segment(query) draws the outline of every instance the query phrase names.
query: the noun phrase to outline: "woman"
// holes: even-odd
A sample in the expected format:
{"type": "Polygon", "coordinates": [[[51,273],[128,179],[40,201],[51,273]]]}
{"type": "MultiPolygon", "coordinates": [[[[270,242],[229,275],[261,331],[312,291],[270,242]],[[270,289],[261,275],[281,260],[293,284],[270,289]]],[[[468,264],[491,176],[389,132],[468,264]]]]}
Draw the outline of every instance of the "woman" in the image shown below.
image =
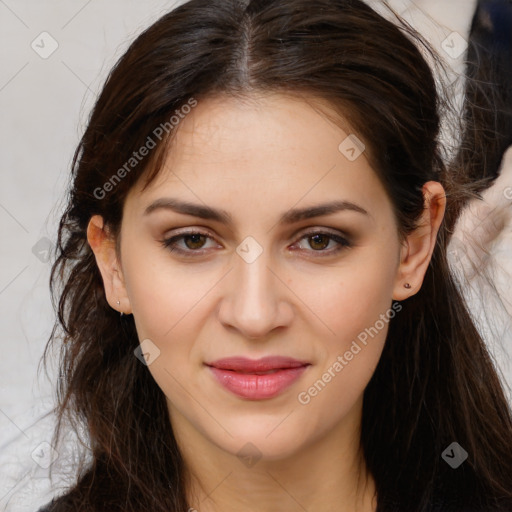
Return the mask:
{"type": "Polygon", "coordinates": [[[132,511],[336,510],[341,512],[428,511],[512,511],[512,418],[500,381],[448,268],[446,250],[456,213],[474,191],[452,178],[458,174],[445,167],[438,141],[440,104],[430,66],[406,33],[420,40],[407,26],[403,32],[360,1],[301,0],[236,2],[193,0],[168,13],[138,37],[112,71],[97,102],[75,156],[72,191],[59,228],[59,255],[52,272],[52,288],[59,286],[59,321],[64,331],[59,392],[59,419],[86,426],[91,452],[74,488],[48,506],[47,510],[132,511]]]}

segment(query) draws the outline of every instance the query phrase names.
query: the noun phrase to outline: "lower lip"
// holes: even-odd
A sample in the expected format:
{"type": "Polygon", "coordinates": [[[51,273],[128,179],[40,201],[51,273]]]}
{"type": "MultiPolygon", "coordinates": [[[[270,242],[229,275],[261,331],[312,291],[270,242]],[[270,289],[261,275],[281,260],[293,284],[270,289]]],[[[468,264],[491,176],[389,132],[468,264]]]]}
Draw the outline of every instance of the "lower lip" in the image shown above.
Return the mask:
{"type": "Polygon", "coordinates": [[[225,370],[209,366],[210,369],[215,377],[222,386],[236,395],[240,397],[252,400],[257,400],[268,399],[276,396],[282,392],[299,378],[308,366],[302,366],[294,368],[281,369],[274,373],[259,375],[242,373],[229,370],[225,370]]]}

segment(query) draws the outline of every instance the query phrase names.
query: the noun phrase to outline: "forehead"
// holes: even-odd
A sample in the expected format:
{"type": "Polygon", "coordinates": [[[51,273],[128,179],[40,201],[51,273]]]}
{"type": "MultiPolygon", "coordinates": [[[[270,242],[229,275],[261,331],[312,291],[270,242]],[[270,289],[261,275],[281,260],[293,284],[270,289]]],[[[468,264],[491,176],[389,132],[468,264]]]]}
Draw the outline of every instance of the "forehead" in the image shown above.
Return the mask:
{"type": "MultiPolygon", "coordinates": [[[[324,101],[311,98],[306,100],[296,96],[273,93],[275,94],[261,94],[239,98],[219,96],[202,100],[190,115],[181,122],[173,142],[174,153],[171,158],[183,160],[206,157],[210,160],[217,158],[225,160],[243,161],[267,159],[272,164],[272,154],[282,154],[281,158],[294,153],[303,157],[304,149],[319,147],[322,138],[324,147],[337,152],[340,137],[346,137],[350,129],[343,119],[338,120],[347,127],[343,129],[327,119],[321,108],[334,113],[324,101]]],[[[318,154],[311,154],[311,159],[317,161],[318,154]]]]}
{"type": "Polygon", "coordinates": [[[384,191],[361,146],[355,143],[354,134],[347,121],[341,118],[336,123],[324,113],[327,111],[338,120],[336,113],[324,102],[281,94],[261,94],[241,99],[223,96],[212,97],[199,101],[196,107],[180,121],[170,145],[166,161],[155,180],[142,192],[136,189],[132,194],[147,203],[165,194],[186,196],[187,200],[218,206],[235,196],[246,202],[247,207],[259,202],[280,205],[279,211],[300,201],[305,205],[314,201],[342,199],[351,200],[356,197],[369,209],[387,200],[384,191]]]}

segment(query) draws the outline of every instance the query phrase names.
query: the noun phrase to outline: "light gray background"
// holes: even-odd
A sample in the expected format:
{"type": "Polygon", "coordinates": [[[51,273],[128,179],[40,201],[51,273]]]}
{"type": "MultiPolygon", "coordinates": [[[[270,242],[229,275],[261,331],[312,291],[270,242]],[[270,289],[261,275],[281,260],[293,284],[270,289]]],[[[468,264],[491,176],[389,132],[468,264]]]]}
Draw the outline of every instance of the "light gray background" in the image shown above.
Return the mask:
{"type": "MultiPolygon", "coordinates": [[[[50,264],[46,261],[48,240],[55,240],[56,226],[62,207],[72,156],[96,96],[109,70],[135,36],[151,23],[180,2],[120,0],[59,1],[39,0],[0,0],[0,52],[2,64],[0,70],[0,134],[2,149],[0,184],[0,223],[1,233],[0,300],[2,357],[0,361],[0,510],[33,511],[48,501],[58,488],[51,489],[46,470],[32,460],[36,447],[43,459],[48,456],[54,418],[42,416],[52,407],[52,384],[42,373],[37,377],[37,366],[55,317],[49,300],[48,281],[50,264]],[[59,46],[47,59],[40,56],[51,49],[52,37],[59,46]]],[[[446,41],[455,31],[462,40],[467,38],[470,22],[475,6],[475,0],[446,1],[442,0],[396,0],[389,3],[428,38],[442,54],[446,41]]],[[[505,343],[498,333],[501,345],[490,336],[489,343],[508,382],[512,384],[510,364],[503,347],[505,343]]],[[[444,52],[447,62],[457,73],[463,70],[462,56],[453,59],[444,52]]],[[[475,298],[471,299],[477,317],[482,311],[475,298]]],[[[58,460],[71,463],[72,459],[60,452],[58,460]]],[[[502,322],[497,330],[510,328],[502,322]]],[[[369,4],[378,7],[381,2],[374,0],[369,4]]]]}

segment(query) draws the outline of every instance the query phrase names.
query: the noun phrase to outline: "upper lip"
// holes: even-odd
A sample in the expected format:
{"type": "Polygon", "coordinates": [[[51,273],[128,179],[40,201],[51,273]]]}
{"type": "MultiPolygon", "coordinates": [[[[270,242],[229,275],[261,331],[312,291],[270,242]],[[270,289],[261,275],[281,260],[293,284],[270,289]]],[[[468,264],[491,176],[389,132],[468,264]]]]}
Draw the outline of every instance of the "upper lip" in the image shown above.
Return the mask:
{"type": "Polygon", "coordinates": [[[249,359],[241,356],[235,356],[221,359],[205,364],[208,366],[212,366],[219,369],[248,372],[258,372],[279,369],[295,368],[308,365],[311,363],[284,356],[269,356],[254,360],[249,359]]]}

